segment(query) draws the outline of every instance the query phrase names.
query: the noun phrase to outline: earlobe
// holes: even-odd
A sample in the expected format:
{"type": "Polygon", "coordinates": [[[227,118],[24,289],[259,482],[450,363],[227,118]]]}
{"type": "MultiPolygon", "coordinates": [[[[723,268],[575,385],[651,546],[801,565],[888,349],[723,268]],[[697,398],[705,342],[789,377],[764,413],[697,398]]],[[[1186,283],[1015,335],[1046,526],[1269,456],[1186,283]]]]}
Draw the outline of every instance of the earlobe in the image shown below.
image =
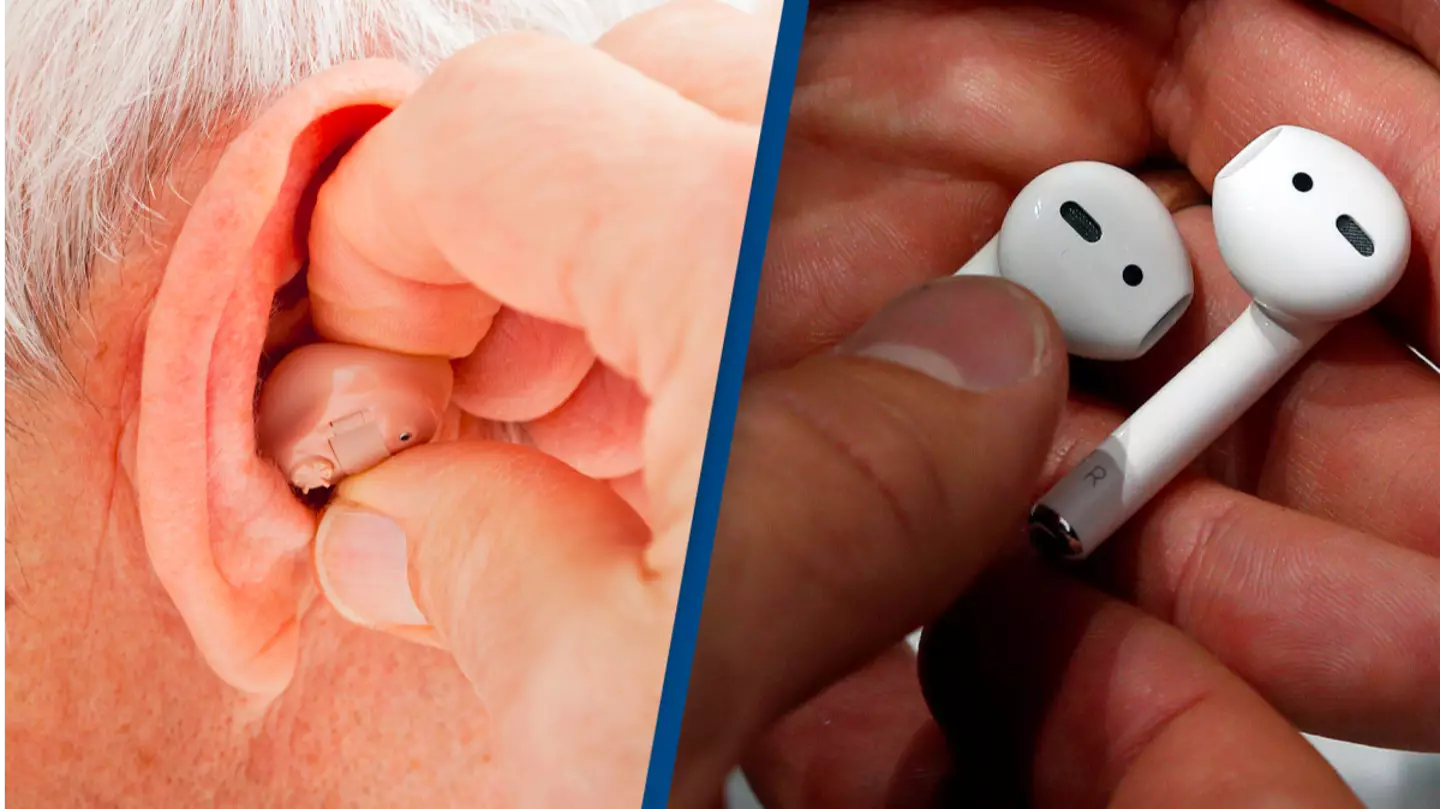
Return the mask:
{"type": "Polygon", "coordinates": [[[277,466],[257,456],[254,407],[258,375],[275,293],[303,267],[309,203],[315,186],[331,159],[397,106],[418,84],[418,77],[398,63],[377,60],[342,64],[297,85],[228,146],[186,218],[165,268],[146,326],[134,462],[139,511],[150,561],[207,661],[224,681],[249,693],[272,694],[284,690],[294,672],[301,605],[312,589],[308,547],[314,533],[316,517],[295,497],[277,466]]]}

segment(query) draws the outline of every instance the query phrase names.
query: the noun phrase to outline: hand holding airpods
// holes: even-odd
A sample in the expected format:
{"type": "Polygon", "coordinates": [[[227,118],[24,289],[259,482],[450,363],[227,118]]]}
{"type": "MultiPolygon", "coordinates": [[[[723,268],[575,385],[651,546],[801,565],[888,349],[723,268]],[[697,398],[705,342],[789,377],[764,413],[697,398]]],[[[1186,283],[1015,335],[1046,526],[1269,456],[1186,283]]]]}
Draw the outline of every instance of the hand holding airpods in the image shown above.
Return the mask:
{"type": "Polygon", "coordinates": [[[1408,261],[1411,243],[1410,221],[1398,192],[1376,167],[1348,146],[1320,133],[1289,126],[1272,129],[1250,144],[1219,173],[1214,188],[1214,222],[1220,251],[1240,285],[1255,299],[1251,306],[1220,336],[1043,497],[1031,512],[1031,538],[1047,553],[1078,560],[1090,554],[1243,414],[1340,321],[1360,314],[1383,299],[1399,281],[1408,261]]]}

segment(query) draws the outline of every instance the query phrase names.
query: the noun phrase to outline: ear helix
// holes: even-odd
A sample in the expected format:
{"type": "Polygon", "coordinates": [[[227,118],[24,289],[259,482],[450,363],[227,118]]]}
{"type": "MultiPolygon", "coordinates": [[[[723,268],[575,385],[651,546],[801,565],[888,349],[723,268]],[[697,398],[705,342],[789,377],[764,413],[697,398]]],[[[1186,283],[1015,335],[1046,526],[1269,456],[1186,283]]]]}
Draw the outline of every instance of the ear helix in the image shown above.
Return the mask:
{"type": "Polygon", "coordinates": [[[262,455],[275,461],[290,484],[304,493],[335,485],[347,476],[367,470],[400,451],[429,442],[440,428],[454,386],[450,363],[443,358],[407,356],[374,349],[331,343],[316,343],[296,349],[277,364],[262,387],[257,412],[258,447],[262,455]]]}
{"type": "Polygon", "coordinates": [[[1295,127],[1278,127],[1250,144],[1218,174],[1214,192],[1214,220],[1220,251],[1239,284],[1255,299],[1239,318],[1037,503],[1031,514],[1031,538],[1042,551],[1061,558],[1080,559],[1090,554],[1243,414],[1341,320],[1358,315],[1385,297],[1397,284],[1408,262],[1411,242],[1410,223],[1399,194],[1378,169],[1352,148],[1319,133],[1295,127]]]}

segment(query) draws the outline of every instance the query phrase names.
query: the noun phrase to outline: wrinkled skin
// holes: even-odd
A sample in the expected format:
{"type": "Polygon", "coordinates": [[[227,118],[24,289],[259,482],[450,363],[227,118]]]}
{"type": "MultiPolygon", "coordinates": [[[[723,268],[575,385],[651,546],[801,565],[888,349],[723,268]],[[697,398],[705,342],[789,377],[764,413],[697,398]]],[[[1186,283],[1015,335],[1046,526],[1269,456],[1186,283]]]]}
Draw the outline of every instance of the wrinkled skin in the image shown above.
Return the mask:
{"type": "Polygon", "coordinates": [[[636,806],[643,781],[768,78],[776,20],[709,3],[687,2],[626,20],[591,48],[536,35],[494,37],[461,52],[424,79],[389,61],[343,64],[305,81],[233,137],[199,145],[156,183],[158,220],[138,229],[117,262],[101,261],[63,359],[76,385],[7,396],[7,801],[13,806],[636,806]],[[434,631],[416,641],[345,622],[315,589],[311,549],[318,516],[256,450],[252,399],[258,380],[283,350],[318,338],[456,360],[458,419],[444,425],[445,441],[406,451],[343,483],[332,501],[366,506],[407,524],[413,589],[434,631]],[[364,134],[337,169],[326,155],[364,134]]]}

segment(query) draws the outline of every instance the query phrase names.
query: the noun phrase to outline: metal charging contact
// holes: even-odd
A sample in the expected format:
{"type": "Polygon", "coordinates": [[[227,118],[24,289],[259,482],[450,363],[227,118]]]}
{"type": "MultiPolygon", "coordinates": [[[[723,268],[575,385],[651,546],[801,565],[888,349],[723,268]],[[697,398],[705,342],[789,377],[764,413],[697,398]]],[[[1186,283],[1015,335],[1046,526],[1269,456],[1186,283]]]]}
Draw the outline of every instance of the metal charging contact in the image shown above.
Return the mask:
{"type": "Polygon", "coordinates": [[[1029,535],[1031,543],[1046,557],[1063,559],[1077,559],[1083,554],[1084,548],[1070,524],[1054,510],[1042,504],[1038,504],[1032,508],[1029,521],[1029,535]]]}

